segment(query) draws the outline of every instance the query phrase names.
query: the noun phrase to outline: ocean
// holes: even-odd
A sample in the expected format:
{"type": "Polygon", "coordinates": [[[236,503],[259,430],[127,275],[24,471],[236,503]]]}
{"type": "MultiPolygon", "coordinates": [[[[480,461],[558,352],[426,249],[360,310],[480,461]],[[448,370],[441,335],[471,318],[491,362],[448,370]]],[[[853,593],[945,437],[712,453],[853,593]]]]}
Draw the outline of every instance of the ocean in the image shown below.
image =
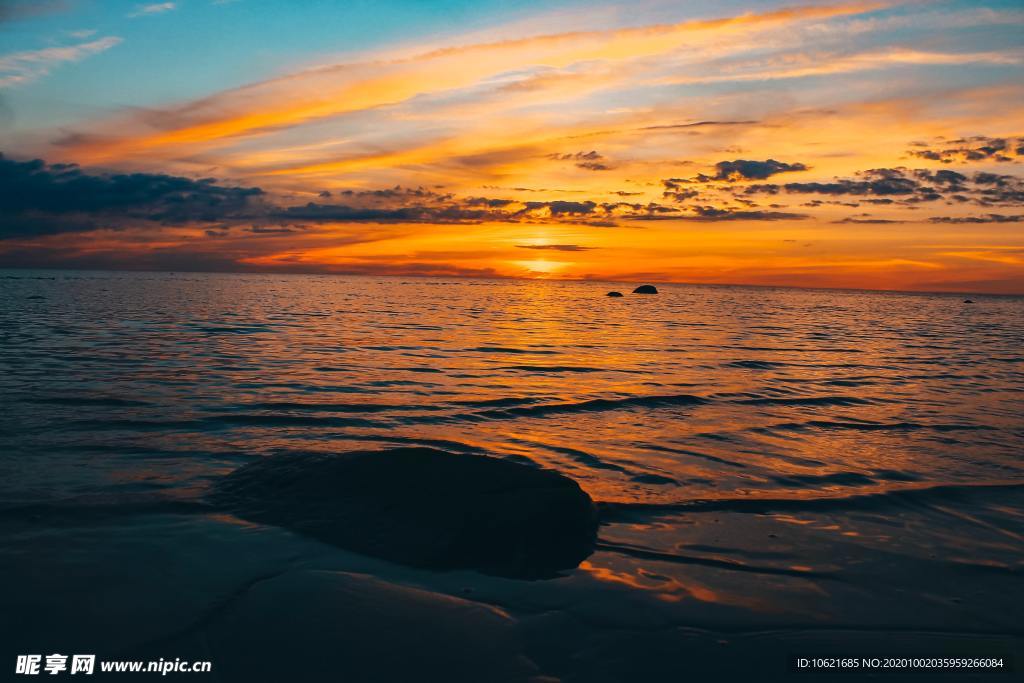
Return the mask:
{"type": "Polygon", "coordinates": [[[5,579],[0,589],[0,637],[8,650],[208,658],[219,671],[287,671],[291,657],[318,652],[333,633],[350,645],[342,656],[323,652],[326,672],[416,670],[461,662],[448,680],[654,680],[701,671],[782,671],[793,654],[1002,652],[1019,649],[1024,635],[1024,297],[961,295],[658,284],[658,295],[631,294],[632,284],[346,276],[5,270],[0,275],[0,547],[5,579]],[[502,459],[556,471],[573,480],[596,501],[601,523],[593,552],[575,568],[541,580],[523,580],[467,570],[433,571],[366,556],[287,528],[245,520],[203,503],[219,480],[240,467],[268,457],[414,447],[502,459]]]}

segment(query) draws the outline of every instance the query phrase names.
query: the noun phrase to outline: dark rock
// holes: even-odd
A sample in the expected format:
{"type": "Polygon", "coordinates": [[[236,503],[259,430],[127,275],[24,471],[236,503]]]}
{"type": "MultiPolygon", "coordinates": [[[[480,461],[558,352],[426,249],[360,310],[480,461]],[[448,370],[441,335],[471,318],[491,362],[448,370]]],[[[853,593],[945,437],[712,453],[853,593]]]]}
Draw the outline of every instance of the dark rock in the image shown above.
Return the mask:
{"type": "Polygon", "coordinates": [[[623,297],[623,293],[616,291],[611,291],[606,294],[607,297],[623,297]]]}
{"type": "Polygon", "coordinates": [[[967,304],[971,304],[975,303],[974,301],[969,299],[965,299],[963,303],[967,304]]]}
{"type": "Polygon", "coordinates": [[[211,502],[246,520],[280,526],[356,552],[414,566],[439,569],[470,568],[496,575],[531,579],[555,576],[558,571],[574,568],[593,551],[597,528],[596,509],[590,497],[573,481],[555,472],[490,457],[457,454],[426,448],[400,448],[382,451],[274,456],[244,466],[218,482],[211,502]]]}
{"type": "Polygon", "coordinates": [[[656,287],[652,285],[641,285],[633,290],[633,293],[638,294],[657,294],[658,292],[656,287]]]}

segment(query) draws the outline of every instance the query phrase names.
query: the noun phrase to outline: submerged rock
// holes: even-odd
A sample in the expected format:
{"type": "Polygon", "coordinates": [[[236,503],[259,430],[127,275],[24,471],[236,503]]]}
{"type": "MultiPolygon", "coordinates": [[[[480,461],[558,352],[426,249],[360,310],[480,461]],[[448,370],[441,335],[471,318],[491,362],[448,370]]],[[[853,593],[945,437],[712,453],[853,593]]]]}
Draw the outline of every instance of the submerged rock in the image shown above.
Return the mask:
{"type": "Polygon", "coordinates": [[[552,577],[560,570],[574,568],[592,552],[597,530],[596,509],[590,497],[573,481],[555,472],[485,456],[463,455],[425,448],[400,448],[382,451],[361,451],[338,454],[307,454],[269,457],[236,470],[217,484],[212,502],[243,519],[287,528],[356,552],[414,566],[441,569],[470,568],[496,575],[530,579],[552,577]]]}
{"type": "Polygon", "coordinates": [[[658,292],[656,287],[652,285],[641,285],[633,290],[633,293],[638,294],[657,294],[658,292]]]}
{"type": "Polygon", "coordinates": [[[623,293],[616,291],[611,291],[606,294],[607,297],[623,297],[623,293]]]}
{"type": "Polygon", "coordinates": [[[965,299],[963,302],[963,303],[968,304],[973,304],[974,302],[974,301],[969,299],[965,299]]]}

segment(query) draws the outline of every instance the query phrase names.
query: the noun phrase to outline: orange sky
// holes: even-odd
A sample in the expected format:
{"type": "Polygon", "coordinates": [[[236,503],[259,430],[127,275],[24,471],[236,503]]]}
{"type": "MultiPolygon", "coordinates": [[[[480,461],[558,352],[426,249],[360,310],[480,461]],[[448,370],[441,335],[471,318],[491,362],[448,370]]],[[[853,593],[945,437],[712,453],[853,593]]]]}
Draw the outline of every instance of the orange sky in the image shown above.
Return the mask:
{"type": "MultiPolygon", "coordinates": [[[[731,283],[1024,293],[1024,180],[1022,11],[996,3],[856,3],[771,6],[766,3],[686,17],[655,4],[646,23],[629,22],[625,12],[605,12],[590,21],[582,10],[563,10],[555,23],[544,13],[490,29],[459,32],[296,65],[265,80],[147,109],[117,107],[63,126],[24,127],[4,148],[8,159],[82,164],[82,173],[102,177],[126,172],[216,179],[216,185],[263,188],[246,206],[169,216],[163,194],[160,211],[141,205],[129,211],[73,204],[18,206],[25,217],[0,244],[0,265],[307,271],[731,283]],[[55,227],[32,231],[24,223],[41,214],[55,227]]],[[[58,173],[51,175],[58,192],[67,191],[58,173]]]]}

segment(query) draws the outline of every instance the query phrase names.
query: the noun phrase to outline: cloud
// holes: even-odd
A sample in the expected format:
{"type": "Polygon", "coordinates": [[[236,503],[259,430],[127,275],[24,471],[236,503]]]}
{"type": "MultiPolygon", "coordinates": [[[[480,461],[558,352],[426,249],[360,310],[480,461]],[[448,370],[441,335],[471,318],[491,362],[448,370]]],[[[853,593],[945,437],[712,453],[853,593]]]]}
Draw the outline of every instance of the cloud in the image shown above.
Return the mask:
{"type": "Polygon", "coordinates": [[[238,272],[252,269],[239,262],[236,254],[204,250],[195,246],[188,248],[180,247],[145,249],[110,249],[101,251],[48,245],[44,246],[28,246],[0,250],[0,264],[6,267],[29,268],[61,268],[103,270],[167,271],[188,272],[238,272]]]}
{"type": "Polygon", "coordinates": [[[802,171],[809,170],[804,163],[786,163],[772,159],[764,161],[743,160],[725,161],[715,164],[716,172],[713,179],[730,181],[743,179],[762,180],[779,173],[802,171]]]}
{"type": "Polygon", "coordinates": [[[225,186],[210,178],[196,179],[157,173],[89,174],[74,164],[48,164],[42,160],[18,161],[0,156],[0,239],[121,227],[145,221],[163,225],[182,225],[207,222],[219,224],[208,228],[218,237],[231,226],[223,222],[254,222],[248,232],[261,235],[296,232],[300,223],[419,223],[442,224],[572,220],[602,212],[608,214],[623,206],[639,211],[642,205],[614,204],[600,205],[596,202],[560,200],[523,202],[477,197],[465,199],[423,188],[396,187],[374,190],[341,190],[327,194],[345,199],[339,202],[312,202],[289,206],[270,200],[262,188],[225,186]]]}
{"type": "Polygon", "coordinates": [[[693,205],[689,207],[690,213],[676,213],[681,210],[671,207],[663,207],[656,205],[649,205],[643,213],[636,213],[624,215],[626,219],[650,221],[685,221],[708,222],[735,221],[765,221],[800,220],[809,219],[811,215],[791,212],[769,211],[759,209],[724,207],[716,207],[709,205],[693,205]]]}
{"type": "Polygon", "coordinates": [[[547,156],[550,159],[561,161],[574,161],[576,167],[588,170],[597,171],[611,170],[611,166],[607,164],[604,156],[592,150],[588,152],[578,152],[574,154],[568,153],[564,154],[554,153],[547,156]]]}
{"type": "Polygon", "coordinates": [[[900,224],[905,223],[908,221],[891,219],[869,218],[848,217],[838,221],[833,222],[837,224],[877,224],[881,225],[888,224],[900,224]]]}
{"type": "MultiPolygon", "coordinates": [[[[111,137],[100,142],[81,137],[74,154],[91,162],[151,156],[155,153],[182,155],[188,152],[214,148],[300,126],[376,110],[421,105],[460,94],[505,92],[511,74],[527,65],[543,65],[547,70],[565,71],[567,79],[540,91],[541,98],[579,94],[633,79],[627,74],[612,73],[612,65],[625,67],[643,58],[670,55],[697,42],[709,44],[758,31],[868,12],[885,4],[853,2],[847,4],[804,6],[715,18],[596,31],[572,31],[445,47],[417,46],[402,52],[368,55],[361,61],[334,62],[224,92],[158,112],[160,125],[152,125],[153,112],[109,122],[111,137]]],[[[298,167],[291,172],[327,172],[338,169],[298,167]]],[[[519,76],[519,81],[537,75],[532,73],[519,76]]],[[[537,97],[528,88],[522,96],[537,97]]]]}
{"type": "Polygon", "coordinates": [[[161,3],[154,3],[141,5],[137,5],[134,11],[126,15],[131,18],[162,13],[174,10],[178,7],[176,2],[165,2],[161,3]]]}
{"type": "MultiPolygon", "coordinates": [[[[818,182],[790,183],[783,185],[786,191],[792,193],[836,195],[908,195],[914,193],[919,186],[913,181],[908,179],[885,179],[869,181],[842,179],[832,182],[818,182]]],[[[768,191],[764,188],[775,188],[779,186],[751,186],[747,192],[768,191]]]]}
{"type": "Polygon", "coordinates": [[[194,180],[176,176],[143,173],[104,175],[87,174],[74,164],[47,164],[41,160],[16,161],[0,156],[0,239],[45,234],[93,230],[101,226],[118,227],[138,220],[168,223],[182,223],[190,221],[217,221],[229,217],[247,215],[253,199],[263,194],[260,188],[223,187],[211,179],[194,180]]]}
{"type": "Polygon", "coordinates": [[[279,235],[294,234],[303,232],[303,229],[299,227],[279,226],[269,226],[255,225],[247,228],[247,232],[254,234],[261,235],[279,235]]]}
{"type": "Polygon", "coordinates": [[[551,216],[572,215],[580,215],[593,213],[597,207],[596,203],[588,200],[583,202],[562,200],[553,200],[555,201],[536,202],[534,201],[524,202],[524,207],[520,214],[546,209],[551,216]]]}
{"type": "Polygon", "coordinates": [[[464,203],[468,206],[485,206],[491,208],[502,208],[516,203],[516,201],[511,199],[492,198],[480,197],[471,197],[466,199],[464,203]]]}
{"type": "Polygon", "coordinates": [[[982,136],[974,136],[951,140],[941,143],[942,147],[934,147],[921,143],[917,146],[926,148],[908,150],[908,156],[940,162],[945,164],[977,162],[1011,162],[1016,157],[1024,155],[1024,137],[1020,136],[1005,138],[982,136]]]}
{"type": "Polygon", "coordinates": [[[932,172],[926,169],[917,169],[912,173],[916,178],[941,185],[948,190],[956,190],[964,187],[964,185],[968,180],[967,176],[958,172],[944,169],[932,172]]]}
{"type": "Polygon", "coordinates": [[[798,162],[790,163],[769,159],[762,161],[737,159],[732,161],[722,161],[715,164],[715,172],[712,176],[702,173],[690,178],[668,178],[661,181],[665,189],[663,197],[672,199],[677,202],[681,202],[699,197],[700,192],[693,185],[707,185],[717,182],[733,182],[745,180],[763,180],[776,174],[809,170],[809,166],[798,162]]]}
{"type": "Polygon", "coordinates": [[[941,216],[933,217],[928,220],[932,223],[945,224],[973,224],[996,223],[1017,223],[1024,222],[1024,215],[1020,214],[1016,215],[989,214],[982,216],[957,216],[953,217],[945,216],[941,216]]]}
{"type": "Polygon", "coordinates": [[[107,50],[121,43],[122,38],[110,36],[87,42],[69,46],[47,48],[31,51],[25,51],[0,55],[0,88],[25,84],[43,77],[56,67],[62,64],[78,62],[90,56],[107,50]]]}
{"type": "Polygon", "coordinates": [[[449,195],[437,195],[442,199],[410,202],[408,197],[400,196],[381,203],[320,203],[310,202],[305,205],[276,209],[267,214],[268,219],[293,221],[455,224],[493,222],[584,222],[589,225],[608,227],[615,226],[608,219],[615,216],[630,218],[636,216],[635,212],[655,212],[657,208],[646,208],[639,204],[615,203],[600,203],[591,200],[579,201],[566,200],[524,201],[481,197],[459,198],[449,195]]]}
{"type": "Polygon", "coordinates": [[[744,194],[751,195],[761,194],[776,195],[780,193],[813,194],[840,196],[856,196],[872,203],[900,204],[905,206],[926,202],[945,201],[955,203],[971,203],[981,206],[1015,206],[1024,204],[1024,179],[1014,175],[979,172],[970,176],[950,170],[909,169],[902,167],[879,168],[858,172],[854,178],[836,178],[831,181],[778,184],[754,184],[745,188],[744,194]]]}
{"type": "Polygon", "coordinates": [[[756,221],[801,220],[811,217],[805,214],[786,212],[754,210],[741,210],[698,205],[690,208],[694,211],[694,215],[678,217],[682,219],[696,221],[706,221],[710,222],[739,220],[756,221]]]}
{"type": "Polygon", "coordinates": [[[838,75],[903,66],[908,67],[983,64],[1006,66],[1015,66],[1024,62],[1024,56],[1020,51],[961,53],[934,52],[900,48],[891,48],[878,51],[850,55],[842,54],[782,54],[770,59],[761,57],[746,63],[723,65],[715,69],[715,75],[670,76],[660,79],[658,83],[665,85],[690,85],[774,81],[838,75]]]}
{"type": "Polygon", "coordinates": [[[690,123],[654,125],[642,127],[641,130],[661,130],[684,129],[702,127],[735,126],[755,125],[760,122],[753,120],[739,120],[737,121],[699,121],[690,123]]]}
{"type": "MultiPolygon", "coordinates": [[[[0,156],[0,239],[15,239],[63,233],[145,227],[198,226],[208,238],[221,238],[233,234],[232,227],[249,224],[243,231],[255,236],[285,235],[306,232],[306,225],[357,224],[361,223],[453,225],[491,223],[561,223],[615,228],[617,219],[628,220],[772,221],[804,219],[804,214],[756,209],[754,202],[746,202],[748,208],[716,208],[709,205],[694,205],[687,211],[655,203],[559,199],[530,201],[475,196],[466,198],[421,187],[408,187],[310,192],[328,200],[286,205],[283,197],[273,198],[259,187],[242,187],[223,184],[212,178],[196,179],[160,173],[88,173],[75,164],[48,164],[41,160],[19,161],[0,156]]],[[[570,250],[586,249],[564,244],[536,248],[570,250]]]]}
{"type": "Polygon", "coordinates": [[[698,198],[701,195],[699,190],[681,186],[681,183],[689,183],[694,181],[672,178],[661,181],[666,190],[661,194],[664,198],[673,200],[678,203],[682,203],[689,200],[698,198]]]}
{"type": "Polygon", "coordinates": [[[311,202],[304,205],[278,209],[268,214],[267,218],[279,220],[299,220],[323,222],[369,222],[392,223],[472,223],[490,220],[495,221],[503,221],[511,219],[506,213],[485,209],[469,209],[453,204],[439,207],[418,205],[389,207],[369,207],[346,204],[320,204],[311,202]]]}
{"type": "Polygon", "coordinates": [[[537,250],[550,250],[566,252],[580,252],[595,249],[595,247],[588,247],[572,244],[544,244],[542,245],[515,245],[519,248],[537,250]]]}

